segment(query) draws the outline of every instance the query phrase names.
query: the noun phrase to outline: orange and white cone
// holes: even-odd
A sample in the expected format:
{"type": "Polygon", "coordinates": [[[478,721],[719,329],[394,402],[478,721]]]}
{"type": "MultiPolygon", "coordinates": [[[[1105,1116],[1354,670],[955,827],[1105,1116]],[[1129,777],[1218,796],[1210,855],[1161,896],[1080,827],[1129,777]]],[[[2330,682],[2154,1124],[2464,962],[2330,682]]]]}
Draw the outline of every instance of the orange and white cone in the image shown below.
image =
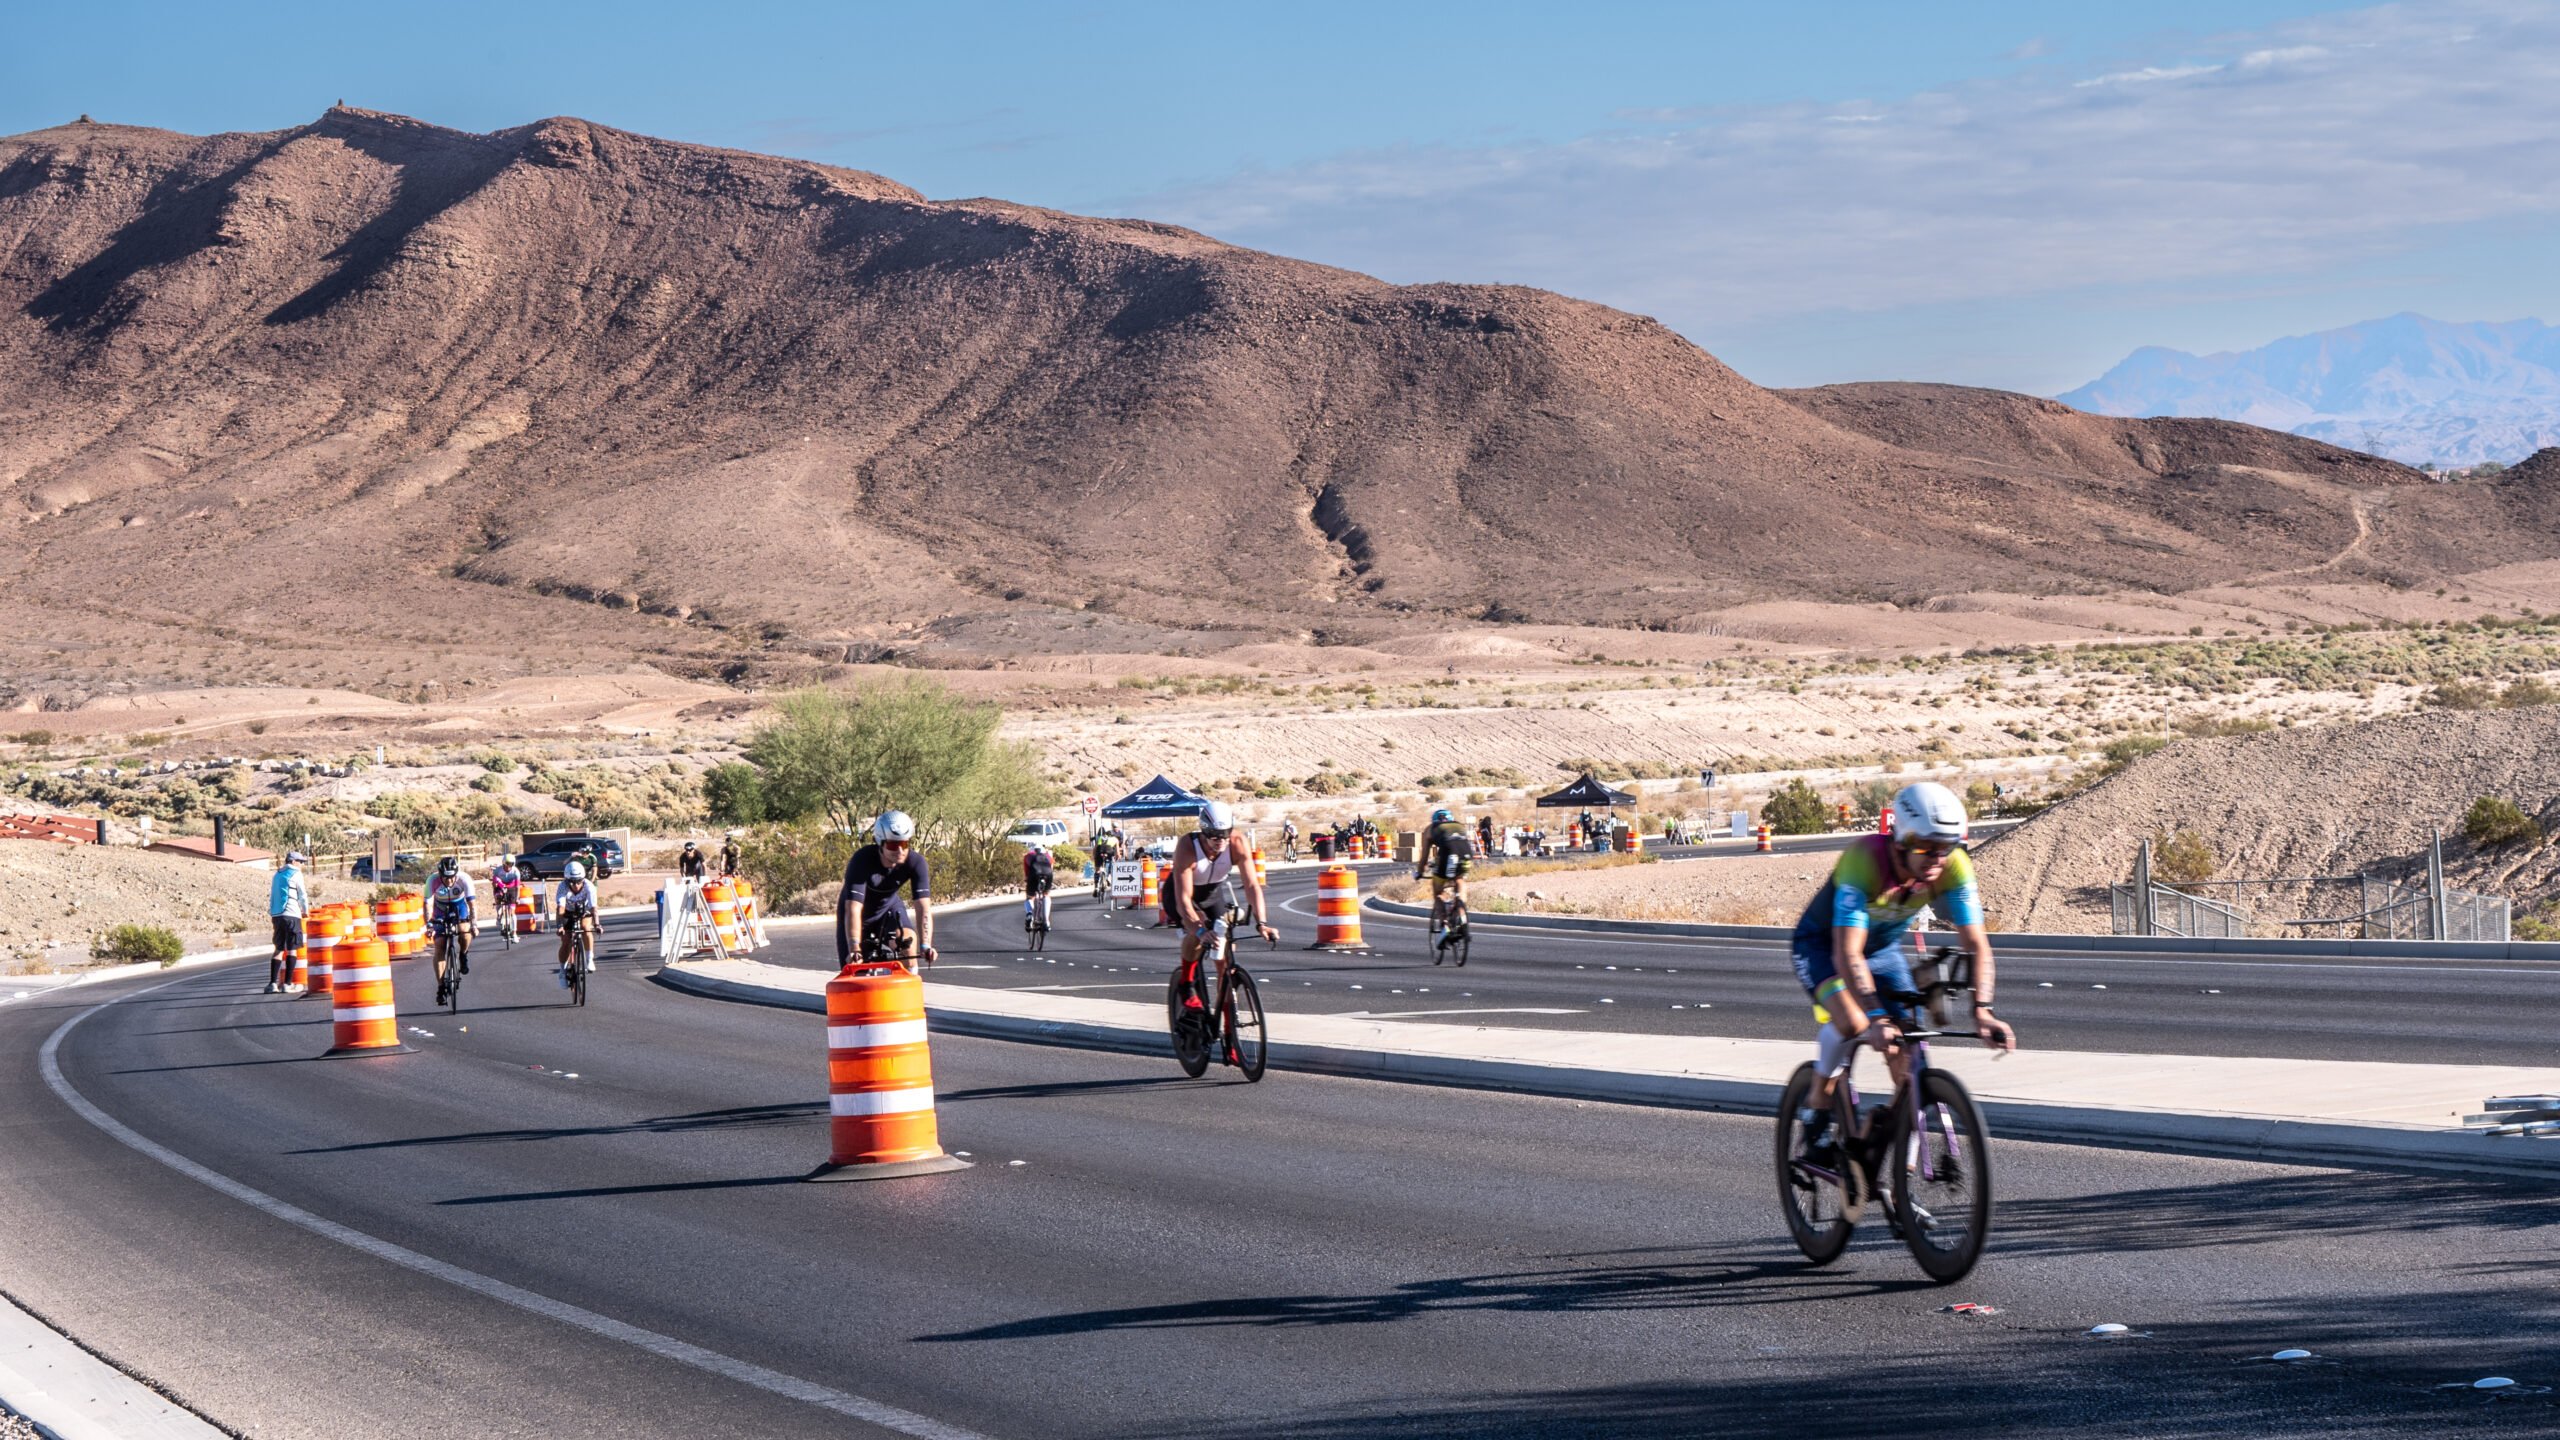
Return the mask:
{"type": "Polygon", "coordinates": [[[847,965],[826,987],[831,1154],[809,1180],[866,1180],[926,1174],[969,1168],[969,1162],[947,1154],[939,1145],[922,982],[899,965],[847,965]]]}
{"type": "Polygon", "coordinates": [[[333,1057],[363,1054],[407,1052],[399,1037],[388,946],[378,939],[341,946],[333,964],[332,992],[334,1043],[324,1056],[333,1057]]]}
{"type": "Polygon", "coordinates": [[[316,907],[306,919],[304,957],[297,965],[298,980],[305,998],[314,995],[327,996],[331,991],[335,953],[345,941],[349,923],[345,909],[337,904],[316,907]]]}
{"type": "Polygon", "coordinates": [[[1160,906],[1159,888],[1159,876],[1155,859],[1151,854],[1142,854],[1140,862],[1140,882],[1138,896],[1132,897],[1126,908],[1135,909],[1146,903],[1150,897],[1157,897],[1160,906]]]}
{"type": "Polygon", "coordinates": [[[1771,830],[1769,825],[1762,823],[1756,827],[1756,853],[1774,853],[1771,841],[1771,830]]]}
{"type": "Polygon", "coordinates": [[[1365,948],[1359,916],[1360,901],[1357,874],[1346,866],[1326,866],[1320,873],[1318,885],[1316,940],[1308,949],[1365,948]]]}

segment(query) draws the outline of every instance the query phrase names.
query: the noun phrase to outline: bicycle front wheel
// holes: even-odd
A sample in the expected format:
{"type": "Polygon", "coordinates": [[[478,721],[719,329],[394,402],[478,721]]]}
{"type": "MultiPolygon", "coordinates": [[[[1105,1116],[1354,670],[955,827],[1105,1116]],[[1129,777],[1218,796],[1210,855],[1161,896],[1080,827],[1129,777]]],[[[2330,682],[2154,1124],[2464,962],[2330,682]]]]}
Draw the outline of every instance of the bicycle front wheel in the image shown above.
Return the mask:
{"type": "Polygon", "coordinates": [[[440,962],[445,969],[447,999],[449,1014],[459,1014],[459,997],[463,977],[459,960],[459,947],[454,945],[448,936],[443,942],[444,954],[440,962]]]}
{"type": "Polygon", "coordinates": [[[1206,1072],[1210,1056],[1211,1030],[1205,1012],[1185,1002],[1195,999],[1181,969],[1177,968],[1168,988],[1169,1025],[1175,1057],[1186,1075],[1196,1078],[1206,1072]]]}
{"type": "Polygon", "coordinates": [[[589,966],[591,962],[592,941],[582,932],[573,942],[571,984],[573,1006],[583,1007],[587,1002],[589,983],[589,966]]]}
{"type": "Polygon", "coordinates": [[[1799,1114],[1809,1102],[1816,1079],[1816,1066],[1808,1061],[1798,1068],[1783,1092],[1779,1106],[1775,1148],[1776,1173],[1782,1208],[1791,1236],[1808,1259],[1818,1266],[1836,1260],[1848,1245],[1864,1205],[1862,1178],[1853,1159],[1835,1149],[1832,1169],[1807,1163],[1799,1114]]]}
{"type": "Polygon", "coordinates": [[[1263,1076],[1267,1063],[1267,1026],[1256,983],[1247,971],[1238,965],[1231,967],[1224,1021],[1228,1048],[1226,1057],[1244,1076],[1248,1082],[1258,1082],[1263,1076]]]}
{"type": "Polygon", "coordinates": [[[1917,1111],[1898,1117],[1889,1167],[1892,1213],[1907,1245],[1920,1267],[1938,1284],[1962,1280],[1976,1265],[1987,1241],[1992,1215],[1992,1187],[1987,1128],[1969,1091],[1954,1074],[1931,1070],[1921,1077],[1917,1111]]]}

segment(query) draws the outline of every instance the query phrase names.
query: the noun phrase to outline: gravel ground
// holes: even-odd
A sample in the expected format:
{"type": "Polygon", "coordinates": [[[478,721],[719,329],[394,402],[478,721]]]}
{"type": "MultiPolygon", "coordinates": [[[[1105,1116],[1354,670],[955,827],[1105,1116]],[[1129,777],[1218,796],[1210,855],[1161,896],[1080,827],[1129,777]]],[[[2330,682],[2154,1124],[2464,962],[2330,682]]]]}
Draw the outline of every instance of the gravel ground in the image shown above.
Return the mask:
{"type": "Polygon", "coordinates": [[[40,1433],[33,1424],[4,1405],[0,1405],[0,1440],[41,1440],[40,1433]]]}
{"type": "MultiPolygon", "coordinates": [[[[2180,742],[1980,847],[1987,909],[2005,929],[2104,934],[2110,927],[2108,885],[2129,880],[2138,844],[2146,837],[2191,828],[2212,847],[2218,879],[2417,872],[2432,834],[2444,832],[2449,884],[2516,900],[2519,908],[2560,897],[2560,847],[2540,843],[2478,849],[2460,837],[2464,815],[2477,797],[2502,797],[2537,819],[2546,835],[2560,829],[2560,706],[2494,712],[2434,711],[2363,722],[2180,742]]],[[[2307,894],[2297,889],[2251,892],[2242,901],[2277,934],[2276,919],[2355,912],[2358,892],[2350,884],[2307,894]]]]}
{"type": "MultiPolygon", "coordinates": [[[[267,932],[268,871],[118,846],[73,846],[33,840],[0,840],[0,974],[86,966],[88,944],[95,935],[119,923],[169,925],[193,948],[262,942],[267,932]]],[[[314,902],[350,898],[369,892],[370,886],[344,881],[314,882],[314,902]]]]}

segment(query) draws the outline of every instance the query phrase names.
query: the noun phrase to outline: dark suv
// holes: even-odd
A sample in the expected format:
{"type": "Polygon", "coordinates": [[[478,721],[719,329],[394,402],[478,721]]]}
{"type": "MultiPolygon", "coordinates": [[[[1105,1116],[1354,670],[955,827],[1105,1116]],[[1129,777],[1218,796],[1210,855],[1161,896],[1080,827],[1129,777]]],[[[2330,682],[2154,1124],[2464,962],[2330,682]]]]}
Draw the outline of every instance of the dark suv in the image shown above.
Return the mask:
{"type": "Polygon", "coordinates": [[[623,848],[619,841],[607,836],[559,837],[517,857],[518,869],[531,878],[552,879],[561,878],[569,861],[583,859],[591,850],[597,859],[588,871],[590,879],[601,880],[627,868],[623,848]]]}

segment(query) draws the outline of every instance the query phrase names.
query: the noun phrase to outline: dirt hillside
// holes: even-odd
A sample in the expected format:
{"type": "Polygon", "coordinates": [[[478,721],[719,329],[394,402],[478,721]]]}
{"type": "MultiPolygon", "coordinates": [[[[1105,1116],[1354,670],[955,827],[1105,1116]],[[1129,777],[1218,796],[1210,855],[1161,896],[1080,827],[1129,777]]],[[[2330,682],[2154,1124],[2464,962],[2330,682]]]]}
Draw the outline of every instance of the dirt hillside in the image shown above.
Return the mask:
{"type": "MultiPolygon", "coordinates": [[[[119,924],[164,925],[176,931],[192,950],[265,943],[269,934],[267,903],[273,872],[120,846],[73,846],[35,840],[0,840],[0,974],[73,968],[89,965],[86,948],[95,936],[119,924]]],[[[314,903],[361,898],[372,886],[340,880],[313,880],[311,886],[314,903]]]]}
{"type": "MultiPolygon", "coordinates": [[[[1980,847],[1987,905],[2004,928],[2051,932],[2103,932],[2109,928],[2108,885],[2129,881],[2138,842],[2147,837],[2191,828],[2212,846],[2221,878],[2271,878],[2368,872],[2397,877],[2417,872],[2432,834],[2444,831],[2449,881],[2459,887],[2508,896],[2522,908],[2560,894],[2560,847],[2520,845],[2480,850],[2460,837],[2463,816],[2478,796],[2503,797],[2536,818],[2546,832],[2560,832],[2560,706],[2497,712],[2432,712],[2223,738],[2183,740],[1980,847]]],[[[2270,919],[2300,914],[2290,893],[2268,901],[2270,919]]],[[[2333,891],[2320,915],[2353,911],[2333,891]]]]}
{"type": "MultiPolygon", "coordinates": [[[[379,689],[478,653],[473,678],[563,653],[737,680],[790,655],[833,661],[988,638],[1043,654],[1317,639],[1366,621],[1419,630],[1477,617],[1681,628],[1753,599],[1902,600],[1975,590],[2187,589],[2285,567],[2398,565],[2354,497],[2419,485],[2412,471],[2308,441],[2216,422],[2101,421],[2020,397],[1922,386],[1767,392],[1652,320],[1526,288],[1389,284],[1144,222],[1081,218],[989,200],[935,202],[878,175],[639,137],[570,118],[473,135],[391,115],[335,108],[304,127],[204,137],[86,122],[0,139],[0,482],[17,523],[0,529],[9,635],[0,670],[19,693],[80,670],[147,677],[187,663],[239,684],[329,676],[379,689]]],[[[2411,552],[2458,559],[2474,522],[2428,510],[2411,552]]],[[[2547,530],[2502,540],[2515,558],[2560,554],[2547,530]]]]}

